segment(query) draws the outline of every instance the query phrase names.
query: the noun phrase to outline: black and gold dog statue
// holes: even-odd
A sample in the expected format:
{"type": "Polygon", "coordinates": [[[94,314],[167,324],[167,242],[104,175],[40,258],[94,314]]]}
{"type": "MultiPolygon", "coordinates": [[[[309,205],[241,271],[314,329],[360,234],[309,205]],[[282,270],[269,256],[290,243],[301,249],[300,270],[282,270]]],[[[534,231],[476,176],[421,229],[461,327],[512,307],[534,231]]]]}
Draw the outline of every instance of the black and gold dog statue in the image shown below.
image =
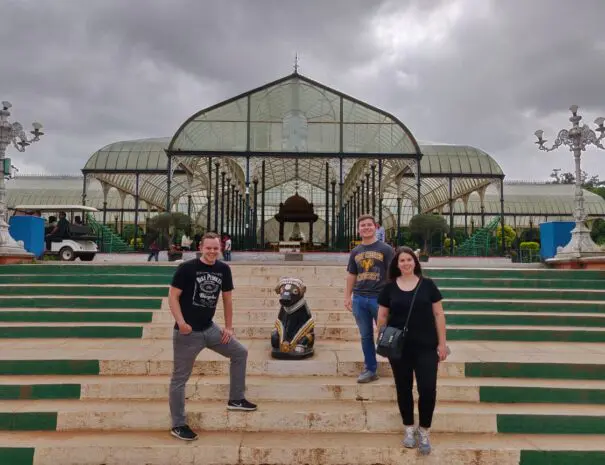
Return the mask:
{"type": "Polygon", "coordinates": [[[275,291],[279,296],[280,308],[271,337],[272,357],[278,359],[302,359],[312,356],[314,352],[314,320],[311,312],[304,298],[306,287],[300,278],[281,277],[275,291]]]}

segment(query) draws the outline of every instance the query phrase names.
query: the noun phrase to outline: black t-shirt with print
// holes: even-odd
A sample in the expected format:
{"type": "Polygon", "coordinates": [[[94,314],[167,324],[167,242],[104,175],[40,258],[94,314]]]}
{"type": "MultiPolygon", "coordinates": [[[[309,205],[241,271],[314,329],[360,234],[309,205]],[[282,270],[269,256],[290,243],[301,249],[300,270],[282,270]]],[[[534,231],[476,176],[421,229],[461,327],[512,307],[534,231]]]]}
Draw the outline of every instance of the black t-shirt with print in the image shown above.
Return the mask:
{"type": "MultiPolygon", "coordinates": [[[[231,268],[225,262],[217,261],[212,265],[207,265],[197,258],[185,262],[180,265],[174,274],[171,285],[182,290],[179,300],[182,313],[186,323],[190,325],[194,331],[202,331],[211,326],[220,293],[234,290],[231,268]]],[[[174,329],[178,329],[176,323],[174,329]]]]}
{"type": "MultiPolygon", "coordinates": [[[[406,339],[406,345],[425,348],[436,348],[438,344],[438,339],[434,315],[432,308],[433,303],[442,300],[442,295],[433,281],[429,278],[423,277],[420,282],[413,310],[409,321],[406,339]]],[[[415,289],[411,291],[404,291],[400,289],[396,282],[392,281],[386,284],[378,298],[379,305],[389,308],[387,324],[400,329],[404,328],[415,289]]]]}

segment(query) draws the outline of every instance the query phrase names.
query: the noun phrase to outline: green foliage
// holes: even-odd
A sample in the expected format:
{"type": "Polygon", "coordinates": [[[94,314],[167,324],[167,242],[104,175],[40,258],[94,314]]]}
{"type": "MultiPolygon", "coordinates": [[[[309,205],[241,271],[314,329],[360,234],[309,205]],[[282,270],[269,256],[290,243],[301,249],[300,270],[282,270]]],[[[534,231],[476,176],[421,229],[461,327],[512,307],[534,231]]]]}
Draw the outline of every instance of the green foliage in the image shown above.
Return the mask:
{"type": "Polygon", "coordinates": [[[605,220],[599,218],[595,220],[592,225],[591,237],[596,244],[601,245],[605,244],[605,220]]]}
{"type": "MultiPolygon", "coordinates": [[[[444,248],[448,249],[450,248],[452,239],[450,237],[446,237],[443,244],[444,246],[444,248]]],[[[457,246],[457,242],[456,239],[453,240],[454,248],[458,247],[457,246]]]]}
{"type": "Polygon", "coordinates": [[[149,219],[149,228],[161,234],[167,242],[170,245],[170,237],[178,231],[184,231],[188,229],[191,223],[191,219],[185,214],[178,212],[165,212],[149,219]]]}
{"type": "Polygon", "coordinates": [[[536,242],[521,242],[520,245],[520,250],[526,250],[539,251],[540,247],[540,245],[536,242]]]}
{"type": "Polygon", "coordinates": [[[605,186],[600,186],[598,187],[589,187],[588,190],[600,196],[604,199],[605,199],[605,186]]]}
{"type": "Polygon", "coordinates": [[[528,229],[521,232],[520,238],[521,242],[540,242],[540,230],[534,227],[533,229],[528,229]]]}
{"type": "Polygon", "coordinates": [[[428,241],[433,234],[439,231],[447,233],[449,228],[445,218],[437,214],[417,214],[410,220],[409,229],[412,234],[416,234],[420,236],[424,243],[424,250],[426,251],[428,241]]]}
{"type": "MultiPolygon", "coordinates": [[[[505,225],[504,228],[504,239],[506,248],[511,248],[512,244],[516,237],[516,232],[511,226],[505,225]]],[[[500,224],[496,230],[496,235],[498,244],[501,244],[502,238],[502,228],[500,224]]]]}

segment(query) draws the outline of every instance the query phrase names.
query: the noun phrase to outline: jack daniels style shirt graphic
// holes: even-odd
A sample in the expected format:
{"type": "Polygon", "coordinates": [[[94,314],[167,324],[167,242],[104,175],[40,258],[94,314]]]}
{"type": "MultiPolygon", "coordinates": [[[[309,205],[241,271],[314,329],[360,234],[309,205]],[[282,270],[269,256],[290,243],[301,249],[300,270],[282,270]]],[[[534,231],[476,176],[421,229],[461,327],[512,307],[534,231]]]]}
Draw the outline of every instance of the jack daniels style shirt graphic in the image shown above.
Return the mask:
{"type": "MultiPolygon", "coordinates": [[[[203,331],[211,326],[220,294],[234,289],[231,268],[225,263],[217,260],[213,265],[209,265],[196,258],[185,262],[179,266],[173,277],[171,285],[182,290],[179,300],[183,316],[187,324],[191,325],[193,331],[203,331]]],[[[176,323],[174,329],[178,329],[176,323]]]]}
{"type": "Polygon", "coordinates": [[[352,292],[357,295],[369,297],[377,297],[386,283],[386,275],[391,262],[394,256],[394,252],[391,246],[381,241],[375,241],[374,243],[367,245],[360,244],[351,251],[347,268],[347,272],[357,275],[357,279],[352,292]]]}

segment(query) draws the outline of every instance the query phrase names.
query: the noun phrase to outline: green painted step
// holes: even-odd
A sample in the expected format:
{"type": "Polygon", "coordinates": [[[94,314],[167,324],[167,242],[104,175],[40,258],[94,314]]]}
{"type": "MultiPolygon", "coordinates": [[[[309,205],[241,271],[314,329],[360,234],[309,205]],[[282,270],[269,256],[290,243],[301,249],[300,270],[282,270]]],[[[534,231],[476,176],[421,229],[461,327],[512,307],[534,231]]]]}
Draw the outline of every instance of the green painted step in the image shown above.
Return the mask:
{"type": "Polygon", "coordinates": [[[590,380],[605,380],[605,364],[543,363],[490,362],[467,362],[465,365],[465,377],[472,377],[520,378],[540,379],[590,380]]]}
{"type": "Polygon", "coordinates": [[[443,306],[445,310],[468,311],[513,311],[534,312],[557,313],[605,313],[605,302],[601,303],[583,302],[574,303],[560,302],[523,302],[505,301],[501,302],[495,301],[451,301],[445,300],[443,306]]]}
{"type": "Polygon", "coordinates": [[[53,412],[14,412],[6,413],[0,412],[0,430],[25,431],[51,431],[56,430],[57,422],[57,413],[53,412]]]}
{"type": "MultiPolygon", "coordinates": [[[[79,296],[130,297],[155,297],[162,298],[168,296],[168,286],[139,287],[91,286],[0,286],[0,296],[79,296]]],[[[496,290],[478,289],[441,289],[444,299],[499,299],[522,300],[544,300],[555,299],[559,301],[571,300],[580,301],[597,301],[605,305],[605,293],[596,291],[572,291],[560,290],[555,293],[551,290],[500,289],[496,290]]]]}
{"type": "MultiPolygon", "coordinates": [[[[568,465],[572,464],[591,465],[603,465],[605,462],[605,451],[556,451],[534,450],[521,450],[519,465],[568,465]]],[[[0,463],[8,465],[33,465],[35,448],[2,447],[0,450],[0,463]]]]}
{"type": "Polygon", "coordinates": [[[0,447],[0,464],[9,465],[33,465],[35,449],[33,448],[7,447],[0,447]]]}
{"type": "Polygon", "coordinates": [[[571,330],[567,331],[551,330],[535,330],[497,329],[456,329],[447,329],[447,339],[453,341],[487,341],[530,342],[567,342],[600,343],[605,342],[605,331],[595,331],[571,330]]]}
{"type": "MultiPolygon", "coordinates": [[[[0,322],[19,322],[42,323],[46,322],[83,323],[151,323],[153,318],[153,313],[144,311],[132,312],[119,312],[109,311],[105,312],[77,311],[4,311],[0,308],[0,322]]],[[[545,315],[489,315],[459,314],[453,315],[447,314],[447,325],[498,325],[521,326],[553,326],[586,327],[605,327],[605,317],[573,316],[545,315]]]]}
{"type": "Polygon", "coordinates": [[[0,327],[0,338],[142,338],[143,327],[129,326],[122,327],[104,326],[68,326],[64,327],[54,326],[50,327],[46,326],[24,326],[20,327],[0,327]]]}
{"type": "MultiPolygon", "coordinates": [[[[166,274],[140,274],[117,275],[105,274],[101,275],[91,274],[86,269],[86,273],[67,275],[62,274],[56,275],[0,275],[0,284],[74,284],[106,285],[110,284],[123,285],[155,285],[168,286],[172,278],[173,270],[166,274]]],[[[537,289],[602,289],[604,281],[587,279],[580,280],[556,279],[461,279],[451,278],[436,278],[435,282],[441,287],[465,288],[472,287],[486,287],[524,289],[526,288],[537,289]]]]}
{"type": "Polygon", "coordinates": [[[497,414],[497,432],[502,433],[525,434],[605,434],[605,417],[589,416],[563,415],[497,414]]]}
{"type": "MultiPolygon", "coordinates": [[[[0,268],[0,275],[29,274],[44,274],[48,275],[69,274],[77,275],[83,272],[93,275],[104,275],[121,274],[134,275],[139,274],[172,276],[176,268],[176,264],[167,263],[166,265],[130,265],[56,264],[7,265],[0,268]]],[[[444,277],[459,278],[515,278],[552,279],[605,280],[605,271],[595,270],[559,270],[537,269],[520,269],[508,268],[504,269],[456,268],[447,268],[433,269],[425,267],[425,275],[434,278],[444,277]]],[[[231,264],[235,270],[257,265],[245,265],[231,264]]],[[[277,267],[268,265],[263,267],[268,270],[277,267]]],[[[334,265],[330,268],[340,268],[340,265],[334,265]]]]}
{"type": "Polygon", "coordinates": [[[98,360],[0,360],[0,375],[98,375],[100,372],[100,364],[98,360]]]}
{"type": "Polygon", "coordinates": [[[511,299],[528,300],[532,299],[539,300],[557,300],[561,301],[566,300],[599,301],[605,303],[605,293],[594,291],[577,291],[559,290],[555,292],[551,290],[501,289],[496,290],[480,289],[475,289],[471,290],[465,289],[457,289],[453,290],[447,289],[440,291],[445,299],[451,298],[462,299],[466,298],[479,299],[511,299]]]}
{"type": "MultiPolygon", "coordinates": [[[[75,296],[140,297],[157,297],[162,298],[168,296],[168,284],[161,286],[146,287],[85,286],[0,286],[0,296],[34,296],[38,295],[59,296],[75,296]]],[[[486,289],[441,289],[444,299],[492,299],[543,300],[556,299],[560,301],[568,300],[591,301],[597,301],[605,303],[605,293],[596,291],[579,291],[559,290],[553,295],[553,290],[500,289],[496,290],[486,289]]]]}
{"type": "Polygon", "coordinates": [[[100,286],[22,286],[0,287],[0,295],[7,296],[33,296],[38,295],[57,296],[96,296],[119,297],[168,297],[168,285],[153,287],[122,287],[108,286],[104,287],[100,286]]]}
{"type": "Polygon", "coordinates": [[[480,401],[490,403],[548,403],[571,404],[605,404],[605,390],[601,389],[577,389],[569,388],[535,387],[499,386],[480,386],[480,401]]]}
{"type": "MultiPolygon", "coordinates": [[[[605,327],[605,317],[570,316],[550,315],[478,315],[471,314],[467,315],[454,314],[456,315],[446,314],[447,325],[497,325],[520,326],[558,326],[581,327],[605,327]]],[[[0,320],[2,313],[0,312],[0,320]]]]}
{"type": "Polygon", "coordinates": [[[146,275],[142,274],[136,275],[99,275],[89,274],[65,275],[11,275],[13,276],[0,275],[0,284],[80,284],[103,285],[111,284],[120,285],[158,285],[167,286],[171,283],[172,273],[168,275],[159,274],[157,275],[146,275]]]}
{"type": "Polygon", "coordinates": [[[78,311],[65,312],[61,311],[2,311],[0,308],[0,322],[78,322],[97,323],[101,322],[106,323],[114,322],[131,323],[148,323],[152,321],[153,313],[149,312],[100,312],[78,311]]]}
{"type": "Polygon", "coordinates": [[[521,453],[520,465],[571,465],[575,464],[582,465],[601,465],[605,464],[605,451],[556,451],[534,450],[522,450],[521,453]]]}
{"type": "Polygon", "coordinates": [[[22,298],[0,297],[0,308],[71,308],[94,309],[144,309],[159,310],[161,307],[161,299],[159,298],[105,299],[67,298],[56,298],[42,299],[33,297],[31,298],[22,298]]]}
{"type": "Polygon", "coordinates": [[[77,384],[39,384],[37,385],[0,385],[0,400],[23,400],[46,399],[79,399],[81,392],[81,385],[77,384]]]}

